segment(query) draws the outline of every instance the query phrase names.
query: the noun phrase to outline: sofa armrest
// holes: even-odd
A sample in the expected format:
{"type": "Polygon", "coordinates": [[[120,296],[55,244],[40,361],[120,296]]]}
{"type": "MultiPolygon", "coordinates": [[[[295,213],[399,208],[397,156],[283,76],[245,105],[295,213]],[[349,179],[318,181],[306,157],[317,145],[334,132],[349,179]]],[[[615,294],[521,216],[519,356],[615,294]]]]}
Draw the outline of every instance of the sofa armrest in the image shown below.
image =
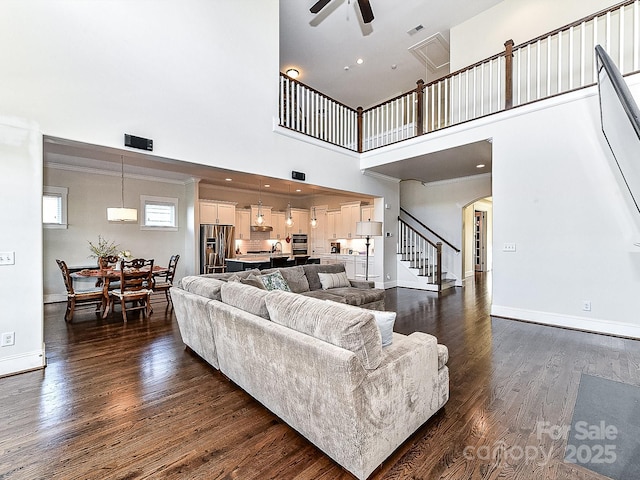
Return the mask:
{"type": "Polygon", "coordinates": [[[366,289],[371,289],[375,287],[375,283],[373,281],[355,280],[350,280],[350,282],[351,286],[355,288],[366,289]]]}

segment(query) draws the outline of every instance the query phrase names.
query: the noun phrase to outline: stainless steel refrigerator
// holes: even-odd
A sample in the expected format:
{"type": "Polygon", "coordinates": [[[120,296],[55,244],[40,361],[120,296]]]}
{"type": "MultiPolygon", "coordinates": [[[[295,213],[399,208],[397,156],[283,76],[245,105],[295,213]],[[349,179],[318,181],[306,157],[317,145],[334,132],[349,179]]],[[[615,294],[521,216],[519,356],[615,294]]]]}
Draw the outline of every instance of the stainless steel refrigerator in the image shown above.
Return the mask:
{"type": "Polygon", "coordinates": [[[232,257],[234,252],[234,227],[229,225],[215,225],[207,224],[200,226],[200,273],[207,273],[220,272],[225,264],[225,260],[232,257]]]}

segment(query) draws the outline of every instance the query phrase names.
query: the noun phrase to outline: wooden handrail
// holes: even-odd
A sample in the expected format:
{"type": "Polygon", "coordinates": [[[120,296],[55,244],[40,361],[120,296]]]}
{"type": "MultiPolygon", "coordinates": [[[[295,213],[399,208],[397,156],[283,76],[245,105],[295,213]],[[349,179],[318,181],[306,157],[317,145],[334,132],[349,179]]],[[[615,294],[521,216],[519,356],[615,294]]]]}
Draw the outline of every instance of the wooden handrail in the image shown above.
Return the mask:
{"type": "MultiPolygon", "coordinates": [[[[460,253],[462,251],[456,247],[437,233],[427,226],[422,222],[403,208],[400,206],[400,211],[408,216],[415,221],[421,226],[428,231],[439,238],[445,244],[452,248],[456,253],[460,253]]],[[[435,246],[437,245],[432,242],[428,242],[435,246]]],[[[399,216],[399,220],[401,220],[399,216]]]]}
{"type": "Polygon", "coordinates": [[[544,34],[513,47],[514,50],[522,48],[530,44],[533,44],[540,40],[542,40],[562,32],[572,27],[578,26],[589,21],[606,14],[606,13],[615,11],[623,7],[634,3],[636,0],[626,0],[624,1],[593,14],[589,15],[544,34]]]}
{"type": "Polygon", "coordinates": [[[325,94],[297,80],[293,79],[284,73],[280,72],[279,75],[294,83],[298,84],[307,89],[325,98],[330,101],[347,109],[356,114],[357,110],[341,102],[336,100],[325,94]]]}
{"type": "Polygon", "coordinates": [[[437,243],[435,243],[430,240],[425,236],[419,232],[400,217],[398,217],[398,221],[402,223],[412,230],[415,234],[431,245],[432,247],[437,248],[437,243]]]}

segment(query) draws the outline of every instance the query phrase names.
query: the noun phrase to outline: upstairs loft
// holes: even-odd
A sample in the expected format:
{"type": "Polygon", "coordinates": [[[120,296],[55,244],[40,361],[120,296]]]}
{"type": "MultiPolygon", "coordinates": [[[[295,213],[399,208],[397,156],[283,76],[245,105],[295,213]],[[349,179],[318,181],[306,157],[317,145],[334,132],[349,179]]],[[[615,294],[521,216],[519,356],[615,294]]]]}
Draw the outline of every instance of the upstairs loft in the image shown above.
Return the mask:
{"type": "Polygon", "coordinates": [[[427,84],[418,79],[415,89],[367,109],[361,107],[353,108],[335,100],[312,88],[281,73],[279,88],[279,126],[354,152],[362,153],[513,108],[595,85],[597,78],[597,67],[595,59],[595,45],[601,45],[614,60],[623,76],[640,72],[640,0],[632,0],[623,2],[518,45],[507,39],[502,52],[427,84]]]}

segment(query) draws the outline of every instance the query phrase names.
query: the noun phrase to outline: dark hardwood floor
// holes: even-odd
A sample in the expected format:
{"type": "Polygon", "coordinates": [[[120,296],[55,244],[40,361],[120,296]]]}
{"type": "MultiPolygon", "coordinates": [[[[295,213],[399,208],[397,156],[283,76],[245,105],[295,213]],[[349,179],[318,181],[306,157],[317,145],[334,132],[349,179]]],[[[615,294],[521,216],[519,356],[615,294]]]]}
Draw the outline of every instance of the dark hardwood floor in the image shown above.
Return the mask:
{"type": "MultiPolygon", "coordinates": [[[[0,379],[0,479],[320,479],[353,478],[324,454],[183,346],[173,314],[158,303],[150,319],[134,319],[123,325],[119,314],[101,321],[90,312],[80,312],[69,326],[63,320],[64,304],[45,305],[45,336],[48,364],[46,369],[0,379]]],[[[386,294],[387,309],[397,311],[396,332],[422,331],[433,334],[450,349],[451,397],[446,406],[402,445],[371,477],[378,479],[602,479],[607,478],[563,461],[566,440],[539,433],[538,422],[557,427],[570,424],[581,372],[640,386],[640,342],[489,317],[490,279],[478,274],[475,282],[441,295],[406,289],[391,289],[386,294]]]]}

